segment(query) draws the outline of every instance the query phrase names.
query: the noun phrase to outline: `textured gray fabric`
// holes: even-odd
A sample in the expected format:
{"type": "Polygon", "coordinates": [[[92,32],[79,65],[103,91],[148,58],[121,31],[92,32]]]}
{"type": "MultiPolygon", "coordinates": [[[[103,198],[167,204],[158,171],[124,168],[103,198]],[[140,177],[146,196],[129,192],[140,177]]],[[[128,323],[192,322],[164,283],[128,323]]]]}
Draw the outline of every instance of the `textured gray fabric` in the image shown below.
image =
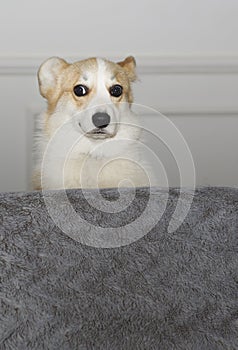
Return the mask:
{"type": "MultiPolygon", "coordinates": [[[[198,188],[190,212],[181,226],[173,233],[168,233],[167,228],[180,192],[176,189],[170,190],[166,211],[157,225],[146,235],[132,244],[118,248],[105,249],[86,246],[68,237],[57,228],[47,212],[40,192],[24,193],[6,193],[0,195],[0,232],[1,246],[0,263],[1,275],[0,298],[0,349],[122,349],[201,350],[238,349],[238,257],[237,253],[238,221],[238,190],[229,188],[198,188]]],[[[68,197],[78,213],[88,220],[104,227],[112,225],[119,226],[139,215],[145,206],[148,199],[148,189],[141,189],[136,191],[136,199],[129,209],[116,215],[96,213],[85,200],[81,190],[67,190],[68,197]]],[[[102,191],[107,200],[114,200],[118,193],[112,189],[102,191]]],[[[158,202],[163,194],[163,190],[153,188],[153,200],[158,202]]],[[[93,197],[96,193],[89,191],[87,195],[93,197]]]]}

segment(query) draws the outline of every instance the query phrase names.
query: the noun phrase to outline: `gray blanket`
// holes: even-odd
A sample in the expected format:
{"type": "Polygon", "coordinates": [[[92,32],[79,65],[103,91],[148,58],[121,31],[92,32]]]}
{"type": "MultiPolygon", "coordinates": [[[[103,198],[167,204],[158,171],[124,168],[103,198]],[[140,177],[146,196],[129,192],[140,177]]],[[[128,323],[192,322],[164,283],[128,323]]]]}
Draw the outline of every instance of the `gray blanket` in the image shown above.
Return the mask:
{"type": "MultiPolygon", "coordinates": [[[[167,229],[180,192],[174,188],[170,190],[166,210],[156,226],[135,242],[121,247],[111,248],[99,248],[83,244],[62,232],[55,224],[47,212],[41,192],[23,193],[6,193],[0,195],[0,266],[1,274],[0,297],[0,349],[53,349],[58,350],[71,349],[122,349],[201,350],[238,349],[238,190],[229,188],[198,188],[195,194],[191,209],[181,226],[174,232],[169,233],[167,229]]],[[[141,189],[136,191],[136,198],[129,208],[117,214],[100,213],[91,207],[80,190],[67,191],[68,197],[72,205],[81,216],[96,226],[105,227],[111,226],[118,227],[131,220],[142,213],[148,200],[148,189],[141,189]]],[[[113,202],[117,197],[117,191],[112,189],[101,192],[107,200],[113,202]]],[[[153,199],[155,206],[164,195],[163,190],[153,189],[153,199]]],[[[92,199],[95,194],[90,190],[87,195],[92,199]]]]}

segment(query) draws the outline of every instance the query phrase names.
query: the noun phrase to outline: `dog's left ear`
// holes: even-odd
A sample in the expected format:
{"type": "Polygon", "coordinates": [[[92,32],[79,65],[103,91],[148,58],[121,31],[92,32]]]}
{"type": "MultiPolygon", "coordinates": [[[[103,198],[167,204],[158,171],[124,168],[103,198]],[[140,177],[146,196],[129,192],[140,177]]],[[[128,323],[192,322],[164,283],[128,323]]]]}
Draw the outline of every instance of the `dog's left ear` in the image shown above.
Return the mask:
{"type": "Polygon", "coordinates": [[[56,95],[59,88],[59,86],[60,76],[62,72],[69,64],[64,60],[58,57],[52,57],[43,62],[38,71],[38,78],[41,95],[48,100],[52,98],[52,96],[56,95]]]}
{"type": "Polygon", "coordinates": [[[131,82],[135,81],[137,79],[136,70],[136,61],[134,57],[133,56],[129,56],[123,61],[116,63],[119,65],[125,70],[131,82]]]}

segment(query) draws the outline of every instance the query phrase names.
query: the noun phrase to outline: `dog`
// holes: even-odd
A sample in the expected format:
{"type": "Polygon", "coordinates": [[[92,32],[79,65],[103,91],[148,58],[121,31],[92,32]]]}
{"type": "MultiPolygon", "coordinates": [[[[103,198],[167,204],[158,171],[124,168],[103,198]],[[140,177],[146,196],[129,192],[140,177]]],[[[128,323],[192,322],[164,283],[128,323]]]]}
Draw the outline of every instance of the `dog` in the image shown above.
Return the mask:
{"type": "Polygon", "coordinates": [[[149,186],[152,173],[150,167],[143,158],[143,153],[141,149],[141,128],[138,123],[138,119],[131,107],[133,102],[132,83],[137,79],[136,70],[136,62],[134,57],[130,56],[122,61],[116,63],[103,58],[88,58],[71,64],[58,57],[52,57],[43,62],[38,71],[38,77],[40,93],[47,101],[47,110],[39,116],[35,145],[36,161],[33,174],[33,189],[38,190],[44,189],[79,188],[113,188],[133,186],[140,187],[149,186]]]}

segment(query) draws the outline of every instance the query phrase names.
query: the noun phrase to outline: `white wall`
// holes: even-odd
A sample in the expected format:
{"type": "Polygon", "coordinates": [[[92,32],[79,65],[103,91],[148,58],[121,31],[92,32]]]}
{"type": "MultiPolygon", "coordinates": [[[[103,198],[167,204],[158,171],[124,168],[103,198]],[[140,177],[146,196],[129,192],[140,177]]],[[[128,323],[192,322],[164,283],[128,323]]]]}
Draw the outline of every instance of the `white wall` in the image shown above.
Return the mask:
{"type": "Polygon", "coordinates": [[[0,38],[2,54],[11,55],[38,55],[59,54],[68,55],[75,54],[79,55],[92,54],[102,55],[107,54],[123,55],[125,53],[144,54],[148,55],[155,54],[169,55],[192,54],[232,54],[238,52],[238,43],[236,39],[238,28],[237,16],[238,12],[238,0],[146,0],[134,1],[122,0],[118,1],[104,0],[96,1],[74,0],[43,0],[39,1],[29,0],[9,0],[2,4],[0,14],[0,38]]]}
{"type": "MultiPolygon", "coordinates": [[[[0,13],[0,40],[1,44],[0,63],[0,191],[23,190],[28,187],[31,152],[30,148],[31,140],[32,115],[41,109],[44,103],[38,92],[36,77],[37,68],[42,60],[52,55],[57,55],[70,58],[80,58],[94,55],[123,58],[127,54],[135,55],[138,62],[138,69],[141,81],[135,85],[136,102],[158,109],[168,115],[185,137],[193,154],[197,173],[197,184],[206,185],[237,185],[238,166],[237,158],[238,140],[236,136],[238,128],[238,40],[238,4],[237,0],[166,0],[131,2],[122,0],[118,3],[107,0],[97,2],[75,1],[50,1],[10,0],[2,5],[0,13]]],[[[174,168],[166,156],[161,155],[167,165],[171,185],[177,184],[174,168]]],[[[147,115],[142,120],[155,129],[159,129],[159,119],[152,115],[147,115]]]]}

